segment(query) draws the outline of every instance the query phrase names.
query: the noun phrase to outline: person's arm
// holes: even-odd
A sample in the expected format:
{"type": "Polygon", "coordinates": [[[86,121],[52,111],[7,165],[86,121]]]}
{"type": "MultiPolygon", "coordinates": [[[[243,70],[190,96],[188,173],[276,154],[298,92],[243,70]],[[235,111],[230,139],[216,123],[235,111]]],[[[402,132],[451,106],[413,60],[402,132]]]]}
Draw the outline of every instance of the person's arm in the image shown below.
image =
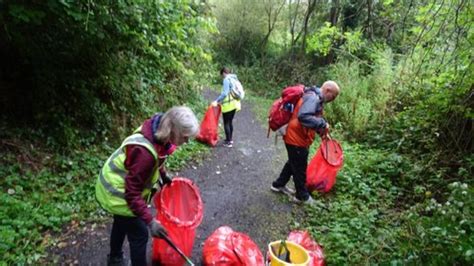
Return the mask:
{"type": "Polygon", "coordinates": [[[229,78],[225,78],[223,81],[223,88],[221,94],[216,98],[215,102],[219,103],[223,103],[222,102],[225,98],[230,92],[231,86],[230,80],[229,78]]]}
{"type": "Polygon", "coordinates": [[[165,158],[160,158],[159,161],[159,172],[161,180],[161,184],[164,185],[171,183],[172,179],[170,176],[169,177],[165,168],[165,158]]]}
{"type": "Polygon", "coordinates": [[[159,172],[161,179],[161,184],[163,185],[171,183],[172,179],[167,173],[165,166],[165,162],[167,157],[172,154],[176,150],[177,146],[173,144],[170,143],[164,146],[163,145],[163,149],[160,149],[158,153],[159,153],[158,165],[159,167],[159,172]]]}
{"type": "Polygon", "coordinates": [[[322,104],[318,96],[314,93],[305,93],[303,96],[303,102],[299,110],[298,115],[298,119],[300,123],[304,126],[315,130],[319,132],[327,126],[327,123],[324,118],[320,116],[316,116],[316,110],[320,110],[322,104]]]}
{"type": "Polygon", "coordinates": [[[129,208],[136,216],[142,218],[148,225],[152,220],[153,218],[145,200],[142,196],[142,193],[150,179],[151,179],[155,163],[155,159],[147,149],[138,145],[127,146],[125,166],[128,171],[128,173],[125,178],[125,199],[129,208]]]}

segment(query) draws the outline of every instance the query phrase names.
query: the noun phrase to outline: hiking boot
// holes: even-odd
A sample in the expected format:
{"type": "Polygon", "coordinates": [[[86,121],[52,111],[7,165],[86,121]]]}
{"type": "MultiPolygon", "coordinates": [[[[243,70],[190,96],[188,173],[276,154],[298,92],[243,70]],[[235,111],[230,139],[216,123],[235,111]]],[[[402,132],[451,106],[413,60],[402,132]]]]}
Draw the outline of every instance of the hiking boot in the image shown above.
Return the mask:
{"type": "Polygon", "coordinates": [[[310,195],[308,199],[304,201],[299,199],[294,196],[292,197],[290,197],[290,202],[292,202],[298,204],[302,204],[312,206],[315,204],[316,204],[316,202],[310,195]]]}
{"type": "Polygon", "coordinates": [[[107,255],[107,266],[126,266],[125,261],[123,257],[110,257],[110,255],[107,255]]]}
{"type": "Polygon", "coordinates": [[[274,192],[282,193],[287,195],[289,196],[293,196],[295,194],[295,190],[292,189],[287,187],[287,186],[280,187],[276,187],[272,185],[270,189],[274,192]]]}

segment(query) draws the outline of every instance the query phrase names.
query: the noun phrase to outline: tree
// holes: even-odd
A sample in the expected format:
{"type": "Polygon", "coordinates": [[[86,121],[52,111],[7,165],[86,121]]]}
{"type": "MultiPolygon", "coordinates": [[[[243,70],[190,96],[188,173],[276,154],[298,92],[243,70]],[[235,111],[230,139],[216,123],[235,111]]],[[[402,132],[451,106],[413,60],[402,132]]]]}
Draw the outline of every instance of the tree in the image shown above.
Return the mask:
{"type": "Polygon", "coordinates": [[[273,0],[268,0],[264,1],[264,6],[265,12],[267,16],[267,32],[262,40],[260,45],[260,49],[262,53],[261,57],[262,61],[264,60],[266,48],[269,39],[271,34],[275,28],[275,25],[278,20],[278,17],[282,10],[285,5],[286,0],[282,0],[274,2],[273,0]],[[278,4],[276,8],[274,7],[275,5],[277,3],[278,4]]]}

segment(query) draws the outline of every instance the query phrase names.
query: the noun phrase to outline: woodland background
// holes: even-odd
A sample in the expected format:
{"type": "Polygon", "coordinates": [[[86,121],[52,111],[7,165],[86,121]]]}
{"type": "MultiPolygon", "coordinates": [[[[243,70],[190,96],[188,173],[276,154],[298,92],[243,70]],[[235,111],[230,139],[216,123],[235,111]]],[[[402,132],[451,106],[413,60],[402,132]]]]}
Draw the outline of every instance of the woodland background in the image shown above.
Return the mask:
{"type": "MultiPolygon", "coordinates": [[[[102,219],[92,192],[97,171],[114,147],[143,120],[154,113],[178,104],[186,104],[201,115],[207,104],[201,97],[201,90],[209,86],[220,87],[219,68],[230,66],[243,83],[252,101],[266,110],[284,87],[295,83],[320,84],[330,78],[341,85],[341,96],[324,110],[335,136],[342,141],[346,160],[334,193],[317,196],[320,205],[311,209],[303,224],[324,247],[328,264],[407,264],[472,264],[474,260],[473,143],[473,71],[474,13],[472,0],[276,0],[152,1],[98,0],[76,1],[69,0],[25,1],[0,0],[0,186],[0,264],[33,264],[45,257],[45,248],[55,242],[50,235],[74,220],[89,221],[102,219]]],[[[193,156],[207,152],[206,147],[192,141],[170,160],[168,168],[177,169],[193,156]]]]}

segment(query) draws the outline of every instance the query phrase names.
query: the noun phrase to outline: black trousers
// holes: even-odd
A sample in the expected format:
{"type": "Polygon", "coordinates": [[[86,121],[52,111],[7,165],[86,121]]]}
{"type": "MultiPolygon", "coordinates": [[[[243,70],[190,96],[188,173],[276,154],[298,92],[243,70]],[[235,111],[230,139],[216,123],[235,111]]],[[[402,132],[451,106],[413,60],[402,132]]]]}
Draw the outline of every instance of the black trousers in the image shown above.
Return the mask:
{"type": "Polygon", "coordinates": [[[236,110],[232,110],[232,111],[224,113],[223,112],[224,127],[226,139],[227,142],[232,141],[233,127],[232,121],[236,112],[236,110]]]}
{"type": "Polygon", "coordinates": [[[305,186],[306,180],[306,173],[308,162],[307,163],[309,150],[307,148],[299,147],[288,144],[285,144],[287,150],[288,156],[288,160],[285,164],[282,170],[278,179],[274,181],[272,185],[275,187],[282,187],[286,185],[289,181],[292,175],[295,186],[296,192],[296,198],[305,202],[310,196],[305,186]]]}
{"type": "Polygon", "coordinates": [[[110,253],[110,258],[123,257],[122,247],[126,235],[127,237],[130,248],[131,261],[133,266],[139,266],[146,265],[146,252],[148,237],[148,228],[144,221],[138,217],[127,217],[118,215],[114,215],[113,225],[112,227],[110,245],[111,248],[110,253]]]}

